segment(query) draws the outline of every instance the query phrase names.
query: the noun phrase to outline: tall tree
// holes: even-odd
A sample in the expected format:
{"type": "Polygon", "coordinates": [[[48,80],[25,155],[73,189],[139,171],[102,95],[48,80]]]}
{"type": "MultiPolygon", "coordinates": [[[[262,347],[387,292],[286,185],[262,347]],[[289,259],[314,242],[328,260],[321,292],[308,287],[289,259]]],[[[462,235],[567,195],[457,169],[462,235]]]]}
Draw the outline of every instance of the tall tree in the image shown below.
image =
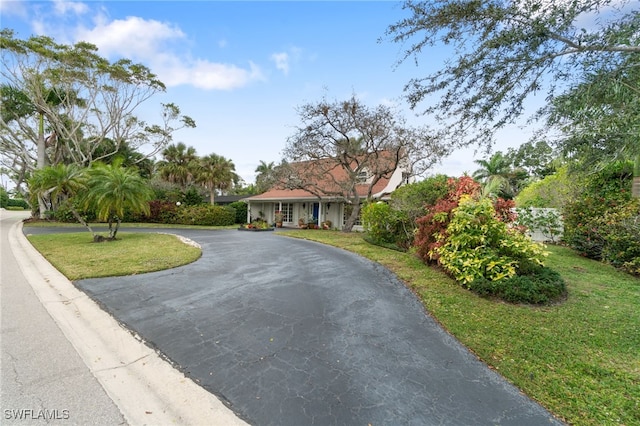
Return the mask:
{"type": "Polygon", "coordinates": [[[188,146],[181,142],[176,144],[171,144],[162,151],[162,160],[158,162],[157,166],[161,177],[167,181],[179,185],[181,189],[185,190],[189,185],[193,183],[199,158],[194,147],[188,146]]]}
{"type": "Polygon", "coordinates": [[[596,64],[619,63],[621,58],[634,58],[628,65],[637,64],[640,51],[640,15],[630,2],[625,0],[585,0],[544,2],[536,0],[513,1],[497,0],[457,0],[419,1],[407,0],[403,7],[411,15],[388,27],[387,34],[393,42],[408,43],[407,48],[400,62],[412,57],[418,62],[422,53],[428,53],[429,48],[438,45],[452,45],[454,57],[444,63],[442,68],[427,76],[412,79],[405,87],[405,93],[412,109],[424,104],[424,112],[434,115],[440,122],[451,143],[457,145],[482,144],[491,146],[496,131],[513,122],[525,111],[525,99],[546,88],[549,97],[563,92],[572,76],[584,74],[596,64]]]}
{"type": "Polygon", "coordinates": [[[547,123],[551,129],[559,129],[559,134],[555,141],[558,146],[567,156],[580,159],[582,167],[600,169],[607,163],[622,160],[630,160],[635,162],[634,184],[634,196],[640,198],[640,55],[626,57],[624,63],[612,63],[600,65],[576,84],[566,93],[556,98],[546,109],[548,119],[547,123]]]}
{"type": "Polygon", "coordinates": [[[258,193],[262,193],[265,192],[271,188],[275,182],[275,178],[274,174],[275,170],[275,162],[270,162],[268,163],[260,159],[260,164],[256,167],[255,172],[257,173],[255,186],[258,193]]]}
{"type": "Polygon", "coordinates": [[[485,191],[496,195],[506,199],[513,199],[518,193],[529,175],[522,168],[514,168],[512,163],[509,157],[498,151],[491,156],[488,160],[486,159],[475,160],[475,163],[482,167],[473,173],[473,178],[485,185],[485,191]]]}
{"type": "Polygon", "coordinates": [[[211,154],[201,159],[197,168],[195,178],[196,182],[201,184],[209,191],[210,197],[210,203],[213,205],[215,201],[215,194],[216,190],[223,191],[232,187],[233,183],[238,181],[239,177],[235,172],[235,166],[232,161],[222,156],[215,154],[211,154]]]}
{"type": "Polygon", "coordinates": [[[359,214],[361,197],[359,190],[363,185],[367,192],[366,199],[372,199],[374,186],[383,178],[389,178],[397,168],[403,168],[407,174],[421,174],[443,157],[445,151],[438,139],[425,127],[409,127],[401,116],[390,107],[383,105],[373,108],[367,107],[354,96],[347,100],[330,102],[325,99],[317,103],[310,103],[297,108],[302,122],[295,134],[288,138],[284,152],[287,162],[278,167],[281,182],[290,188],[302,188],[318,196],[330,196],[342,201],[353,207],[343,229],[346,233],[351,230],[359,214]]]}
{"type": "Polygon", "coordinates": [[[101,158],[95,154],[102,148],[102,156],[107,157],[118,151],[120,143],[128,143],[135,151],[143,145],[150,146],[149,157],[163,149],[171,140],[172,133],[179,128],[196,126],[191,118],[180,115],[179,107],[170,103],[162,105],[162,124],[148,124],[134,115],[139,106],[156,94],[165,90],[165,86],[148,68],[125,59],[110,62],[98,54],[96,46],[85,42],[68,45],[60,44],[46,36],[34,36],[26,40],[16,39],[12,30],[4,29],[0,31],[1,62],[0,76],[4,85],[12,89],[14,101],[0,113],[0,143],[4,152],[13,157],[8,163],[16,167],[28,167],[27,173],[45,164],[48,154],[51,164],[61,161],[86,166],[101,158]],[[105,152],[102,142],[107,138],[116,143],[111,152],[105,152]],[[48,128],[50,138],[47,144],[42,130],[48,128]]]}

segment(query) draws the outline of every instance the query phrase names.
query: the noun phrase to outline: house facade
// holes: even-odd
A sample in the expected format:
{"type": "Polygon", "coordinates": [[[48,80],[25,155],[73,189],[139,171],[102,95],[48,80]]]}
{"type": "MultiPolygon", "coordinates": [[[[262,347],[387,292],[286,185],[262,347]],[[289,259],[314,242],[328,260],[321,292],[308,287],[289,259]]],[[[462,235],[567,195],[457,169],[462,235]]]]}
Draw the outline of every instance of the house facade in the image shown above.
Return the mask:
{"type": "MultiPolygon", "coordinates": [[[[281,212],[283,219],[283,227],[315,226],[327,229],[342,229],[351,212],[351,205],[345,201],[343,197],[327,195],[318,195],[303,189],[289,189],[276,187],[262,194],[248,197],[243,200],[248,203],[248,212],[247,223],[260,218],[270,223],[275,223],[276,212],[281,212]]],[[[388,200],[392,192],[402,185],[408,183],[408,172],[399,166],[387,177],[380,178],[372,187],[372,198],[378,200],[388,200]]],[[[363,176],[362,183],[355,186],[361,202],[366,200],[368,195],[372,177],[363,176]]],[[[362,230],[361,224],[358,220],[352,230],[362,230]]]]}

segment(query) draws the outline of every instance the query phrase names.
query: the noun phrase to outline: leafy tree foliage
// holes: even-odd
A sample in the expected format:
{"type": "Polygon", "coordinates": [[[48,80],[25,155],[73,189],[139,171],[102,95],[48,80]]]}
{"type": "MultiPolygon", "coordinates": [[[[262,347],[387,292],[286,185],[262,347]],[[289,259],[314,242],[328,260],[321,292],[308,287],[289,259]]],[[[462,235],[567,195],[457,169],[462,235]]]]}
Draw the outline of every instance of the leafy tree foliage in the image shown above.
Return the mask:
{"type": "Polygon", "coordinates": [[[516,206],[524,208],[528,207],[547,208],[563,208],[567,202],[575,197],[576,189],[576,176],[571,177],[569,173],[569,165],[564,165],[554,173],[547,176],[541,180],[533,182],[526,186],[515,198],[516,206]]]}
{"type": "MultiPolygon", "coordinates": [[[[172,133],[179,128],[196,126],[192,118],[180,115],[180,109],[173,103],[162,104],[162,124],[149,124],[134,116],[138,107],[159,92],[164,91],[165,87],[148,68],[126,59],[111,62],[99,55],[96,46],[82,41],[73,45],[60,44],[46,36],[33,36],[26,40],[15,38],[13,31],[4,28],[0,33],[2,64],[0,69],[2,102],[0,134],[0,145],[5,154],[6,164],[18,179],[25,179],[37,167],[61,163],[87,166],[98,160],[107,158],[117,153],[123,143],[136,152],[143,145],[151,147],[148,158],[158,152],[171,142],[172,133]]],[[[140,163],[144,157],[135,160],[140,163]]],[[[15,184],[20,187],[21,180],[15,184]]]]}
{"type": "Polygon", "coordinates": [[[352,206],[351,213],[342,231],[350,232],[360,211],[361,196],[357,188],[366,188],[366,199],[372,199],[374,186],[383,178],[389,178],[395,170],[401,167],[408,173],[420,174],[441,158],[445,151],[440,143],[427,128],[413,128],[406,125],[404,119],[387,106],[382,105],[370,109],[354,96],[347,100],[330,102],[325,99],[317,103],[306,104],[298,109],[302,123],[288,140],[284,152],[287,162],[279,166],[279,183],[287,187],[304,189],[314,195],[334,197],[352,206]]]}
{"type": "Polygon", "coordinates": [[[640,274],[640,201],[631,198],[632,163],[628,161],[612,163],[598,173],[587,175],[580,183],[581,190],[575,199],[564,206],[564,241],[580,253],[587,257],[608,262],[635,274],[640,274]]]}
{"type": "Polygon", "coordinates": [[[96,163],[92,168],[88,169],[87,191],[80,195],[84,208],[90,208],[95,211],[98,220],[107,221],[109,225],[109,239],[115,239],[122,219],[127,211],[135,213],[140,212],[148,215],[150,211],[148,203],[153,196],[153,192],[148,185],[146,180],[140,177],[136,170],[122,167],[118,164],[104,164],[96,163]]]}
{"type": "Polygon", "coordinates": [[[484,184],[485,188],[488,192],[495,192],[496,195],[506,199],[513,199],[524,185],[529,175],[522,169],[513,167],[512,160],[500,151],[498,151],[487,160],[483,159],[474,161],[482,167],[473,173],[473,178],[484,184]]]}
{"type": "Polygon", "coordinates": [[[31,194],[41,199],[45,198],[51,201],[53,210],[61,206],[66,206],[76,220],[84,226],[95,236],[94,232],[89,225],[80,214],[75,205],[73,198],[87,190],[87,178],[86,169],[73,165],[58,164],[54,166],[48,166],[35,171],[29,181],[29,187],[31,194]]]}
{"type": "Polygon", "coordinates": [[[418,63],[421,53],[427,53],[430,47],[441,44],[452,46],[456,55],[437,71],[425,77],[413,78],[405,87],[406,96],[412,108],[436,98],[435,103],[427,103],[423,110],[441,121],[443,130],[454,144],[467,145],[473,143],[491,145],[495,131],[514,121],[524,110],[524,103],[528,96],[546,88],[548,95],[552,97],[563,90],[562,84],[572,76],[589,74],[589,70],[602,68],[603,63],[626,63],[624,58],[630,58],[629,66],[636,62],[640,49],[640,13],[627,6],[632,2],[613,0],[586,0],[543,2],[539,1],[470,0],[410,1],[405,2],[403,7],[411,15],[388,27],[387,35],[395,42],[408,44],[401,62],[413,56],[418,63]]]}
{"type": "Polygon", "coordinates": [[[564,151],[565,155],[580,159],[582,168],[601,169],[604,164],[622,160],[635,161],[635,197],[640,197],[640,144],[637,139],[640,133],[640,54],[625,56],[624,61],[604,64],[592,72],[565,94],[555,99],[548,109],[548,125],[561,131],[555,143],[564,151]]]}
{"type": "Polygon", "coordinates": [[[268,163],[262,160],[255,170],[256,174],[257,172],[255,188],[258,193],[263,193],[270,189],[274,185],[276,181],[275,170],[275,162],[270,162],[268,163]]]}
{"type": "Polygon", "coordinates": [[[209,192],[211,205],[213,205],[216,190],[222,192],[231,188],[235,182],[239,181],[239,177],[235,172],[235,166],[232,161],[222,156],[215,154],[211,154],[201,158],[195,170],[195,181],[205,187],[209,192]]]}
{"type": "Polygon", "coordinates": [[[194,181],[194,176],[199,157],[194,147],[187,146],[181,142],[176,144],[172,144],[166,147],[162,152],[162,159],[157,163],[157,168],[161,177],[167,181],[176,184],[184,190],[194,181]]]}

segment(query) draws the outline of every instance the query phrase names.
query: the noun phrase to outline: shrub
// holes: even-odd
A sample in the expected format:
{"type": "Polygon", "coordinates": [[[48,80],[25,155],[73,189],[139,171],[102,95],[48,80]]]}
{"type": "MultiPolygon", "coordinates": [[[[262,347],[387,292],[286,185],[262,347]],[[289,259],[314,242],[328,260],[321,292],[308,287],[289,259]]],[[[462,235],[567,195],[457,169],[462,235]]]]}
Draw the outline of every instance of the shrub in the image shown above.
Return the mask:
{"type": "Polygon", "coordinates": [[[388,203],[381,202],[367,204],[362,210],[362,216],[363,226],[368,238],[374,243],[381,245],[394,245],[404,250],[408,249],[411,244],[413,229],[405,212],[393,209],[388,203]]]}
{"type": "Polygon", "coordinates": [[[192,206],[181,206],[176,212],[176,223],[180,224],[191,225],[216,226],[223,226],[234,225],[236,217],[236,210],[228,206],[204,205],[192,206]]]}
{"type": "Polygon", "coordinates": [[[594,219],[593,224],[596,230],[595,232],[602,241],[602,246],[600,255],[603,260],[634,275],[640,275],[640,199],[634,199],[625,204],[612,209],[608,211],[602,216],[594,219]]]}
{"type": "MultiPolygon", "coordinates": [[[[74,215],[72,214],[68,204],[68,200],[57,207],[55,211],[46,211],[46,218],[54,220],[59,222],[70,223],[76,223],[78,222],[74,215]]],[[[91,210],[87,211],[82,210],[76,207],[76,211],[81,215],[86,222],[92,222],[96,220],[96,216],[95,212],[91,210]]]]}
{"type": "Polygon", "coordinates": [[[198,191],[195,187],[191,187],[186,191],[185,191],[182,197],[182,204],[189,206],[194,206],[199,205],[204,203],[204,199],[202,195],[198,191]]]}
{"type": "Polygon", "coordinates": [[[546,267],[538,267],[526,274],[518,274],[512,277],[503,279],[496,281],[492,281],[485,278],[479,278],[470,283],[469,289],[481,296],[488,297],[496,297],[502,300],[513,303],[545,304],[557,300],[566,294],[566,285],[558,272],[546,267]]]}
{"type": "Polygon", "coordinates": [[[524,208],[528,207],[547,208],[562,208],[568,201],[573,192],[574,182],[569,175],[567,166],[563,166],[557,170],[554,174],[547,176],[543,179],[532,183],[523,189],[515,198],[516,206],[524,208]]]}
{"type": "Polygon", "coordinates": [[[441,246],[446,240],[447,232],[447,228],[452,216],[452,212],[458,205],[461,196],[466,195],[474,195],[480,193],[480,184],[467,175],[459,178],[448,178],[447,183],[448,191],[445,196],[439,199],[432,205],[427,207],[427,214],[416,221],[417,227],[415,233],[414,244],[418,256],[425,262],[431,262],[436,261],[439,255],[435,249],[441,246]]]}
{"type": "Polygon", "coordinates": [[[598,173],[590,176],[584,180],[582,192],[576,200],[566,205],[564,209],[564,241],[571,247],[583,255],[593,259],[606,261],[622,267],[626,262],[632,262],[634,254],[640,250],[637,228],[633,224],[639,214],[637,200],[632,200],[630,195],[633,165],[631,162],[617,162],[609,165],[598,173]]]}
{"type": "Polygon", "coordinates": [[[149,216],[144,216],[144,220],[154,223],[162,223],[171,224],[176,223],[176,214],[178,207],[175,202],[157,200],[153,200],[149,202],[149,216]]]}
{"type": "Polygon", "coordinates": [[[235,223],[245,223],[247,220],[248,206],[246,202],[238,201],[229,204],[229,207],[232,207],[235,211],[235,223]]]}
{"type": "Polygon", "coordinates": [[[5,191],[4,187],[0,187],[0,208],[4,208],[8,207],[9,197],[6,190],[5,191]]]}
{"type": "Polygon", "coordinates": [[[458,207],[453,212],[453,216],[447,228],[447,234],[441,234],[438,238],[442,245],[433,249],[438,255],[438,261],[456,280],[467,288],[475,279],[484,279],[495,281],[515,276],[521,266],[529,270],[532,265],[543,265],[542,259],[546,254],[541,245],[535,243],[518,231],[508,228],[507,224],[498,219],[490,199],[486,198],[475,200],[470,196],[463,196],[458,207]]]}
{"type": "Polygon", "coordinates": [[[422,181],[402,186],[394,191],[391,195],[391,200],[390,204],[393,209],[405,212],[409,219],[413,222],[427,213],[426,207],[433,205],[448,194],[450,188],[448,183],[449,179],[446,175],[438,175],[428,178],[422,181]]]}
{"type": "Polygon", "coordinates": [[[30,208],[30,207],[26,200],[22,199],[18,199],[10,198],[7,202],[6,207],[10,209],[13,208],[17,208],[25,210],[30,208]]]}

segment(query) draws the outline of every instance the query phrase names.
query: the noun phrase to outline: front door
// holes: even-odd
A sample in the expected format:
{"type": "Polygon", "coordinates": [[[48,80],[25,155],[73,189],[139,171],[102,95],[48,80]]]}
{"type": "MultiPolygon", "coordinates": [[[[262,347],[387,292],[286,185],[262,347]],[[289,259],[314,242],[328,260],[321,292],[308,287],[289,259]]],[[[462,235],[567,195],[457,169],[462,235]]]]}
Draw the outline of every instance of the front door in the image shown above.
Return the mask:
{"type": "Polygon", "coordinates": [[[313,223],[318,224],[319,210],[319,203],[313,203],[312,210],[313,217],[314,219],[313,223]]]}

